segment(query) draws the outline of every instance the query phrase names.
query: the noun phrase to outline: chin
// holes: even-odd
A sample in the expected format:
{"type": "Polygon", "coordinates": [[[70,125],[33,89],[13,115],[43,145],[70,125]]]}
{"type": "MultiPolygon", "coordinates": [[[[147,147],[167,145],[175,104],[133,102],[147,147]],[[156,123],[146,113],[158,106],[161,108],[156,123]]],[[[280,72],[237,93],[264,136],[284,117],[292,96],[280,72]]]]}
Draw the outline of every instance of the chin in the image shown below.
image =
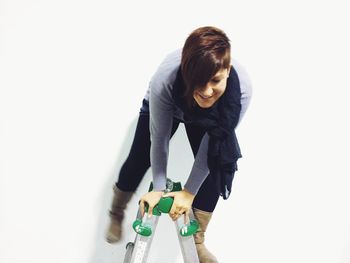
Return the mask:
{"type": "Polygon", "coordinates": [[[197,105],[201,108],[209,108],[213,106],[215,102],[216,101],[210,102],[205,102],[198,100],[196,100],[197,105]]]}
{"type": "Polygon", "coordinates": [[[204,103],[206,104],[201,103],[197,103],[200,108],[209,108],[213,106],[213,103],[204,103]]]}

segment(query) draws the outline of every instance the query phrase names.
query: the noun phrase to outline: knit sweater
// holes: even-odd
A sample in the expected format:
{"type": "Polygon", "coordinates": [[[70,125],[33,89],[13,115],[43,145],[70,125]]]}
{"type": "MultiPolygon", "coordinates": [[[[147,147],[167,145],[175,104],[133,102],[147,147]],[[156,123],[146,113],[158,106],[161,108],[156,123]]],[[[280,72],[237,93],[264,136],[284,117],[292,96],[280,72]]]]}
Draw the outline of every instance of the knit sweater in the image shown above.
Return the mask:
{"type": "MultiPolygon", "coordinates": [[[[154,190],[159,191],[166,189],[167,166],[169,150],[169,143],[173,121],[173,117],[183,122],[183,112],[175,104],[172,97],[173,84],[175,80],[177,71],[181,62],[181,54],[182,50],[179,49],[166,56],[152,77],[148,89],[144,98],[149,101],[150,119],[151,148],[150,155],[154,190]]],[[[195,195],[203,182],[209,174],[209,169],[207,163],[207,156],[209,136],[206,132],[202,139],[189,176],[184,186],[186,190],[195,195]]],[[[241,109],[239,121],[240,122],[249,105],[252,94],[251,82],[246,71],[235,59],[231,59],[231,64],[237,72],[240,83],[241,95],[241,109]]]]}

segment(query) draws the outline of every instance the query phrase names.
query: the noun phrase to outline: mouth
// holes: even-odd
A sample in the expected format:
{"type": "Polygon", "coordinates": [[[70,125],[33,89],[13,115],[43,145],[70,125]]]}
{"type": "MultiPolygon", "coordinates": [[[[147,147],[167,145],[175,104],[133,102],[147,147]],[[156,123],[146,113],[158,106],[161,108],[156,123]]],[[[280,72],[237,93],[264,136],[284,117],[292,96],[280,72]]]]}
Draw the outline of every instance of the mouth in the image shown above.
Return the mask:
{"type": "Polygon", "coordinates": [[[205,96],[199,93],[197,94],[204,100],[208,100],[214,97],[214,95],[209,96],[205,96]]]}

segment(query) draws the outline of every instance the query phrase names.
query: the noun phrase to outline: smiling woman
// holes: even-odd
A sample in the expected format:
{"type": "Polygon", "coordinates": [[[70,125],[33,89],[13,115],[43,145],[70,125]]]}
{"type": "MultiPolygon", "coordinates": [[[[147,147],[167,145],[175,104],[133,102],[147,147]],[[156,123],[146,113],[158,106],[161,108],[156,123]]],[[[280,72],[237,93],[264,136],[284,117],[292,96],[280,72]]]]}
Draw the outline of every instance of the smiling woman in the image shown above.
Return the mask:
{"type": "Polygon", "coordinates": [[[161,197],[165,196],[167,163],[169,150],[169,141],[177,129],[180,122],[184,123],[186,131],[195,159],[192,169],[182,191],[166,194],[174,197],[174,202],[169,214],[175,220],[185,213],[187,220],[191,207],[199,224],[199,230],[195,235],[196,246],[200,262],[217,262],[216,258],[204,246],[204,234],[220,196],[227,200],[231,192],[232,182],[237,166],[236,162],[241,156],[240,150],[236,136],[235,129],[249,105],[251,94],[251,88],[248,76],[244,69],[235,61],[231,59],[229,39],[223,31],[217,28],[208,26],[199,28],[193,31],[186,40],[183,48],[175,51],[168,55],[161,64],[152,78],[141,108],[134,139],[128,158],[121,168],[118,180],[114,186],[114,197],[110,212],[111,222],[107,232],[107,242],[117,242],[121,237],[121,226],[126,206],[132,195],[136,190],[147,170],[151,165],[153,180],[153,190],[143,196],[140,201],[140,209],[143,214],[145,204],[149,205],[149,214],[158,203],[161,197]]]}
{"type": "Polygon", "coordinates": [[[230,69],[222,69],[207,83],[206,83],[204,87],[200,87],[196,88],[193,92],[193,97],[196,102],[199,106],[200,107],[204,108],[208,108],[212,106],[223,94],[225,92],[226,86],[226,79],[229,77],[230,69]]]}
{"type": "Polygon", "coordinates": [[[229,76],[230,70],[230,64],[231,60],[229,39],[224,32],[218,29],[214,29],[208,30],[208,27],[202,27],[192,32],[185,42],[182,53],[181,68],[183,79],[186,86],[185,96],[190,108],[194,99],[200,107],[207,108],[212,106],[220,97],[224,92],[226,87],[226,80],[229,76]]]}

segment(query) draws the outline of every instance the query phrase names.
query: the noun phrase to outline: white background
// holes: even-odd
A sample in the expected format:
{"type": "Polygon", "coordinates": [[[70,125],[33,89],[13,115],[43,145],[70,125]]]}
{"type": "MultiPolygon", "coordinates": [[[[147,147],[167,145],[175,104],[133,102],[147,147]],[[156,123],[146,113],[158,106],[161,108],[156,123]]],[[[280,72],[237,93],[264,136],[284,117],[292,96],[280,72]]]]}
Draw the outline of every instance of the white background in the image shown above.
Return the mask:
{"type": "MultiPolygon", "coordinates": [[[[124,228],[126,235],[120,244],[109,245],[103,239],[108,220],[107,212],[112,196],[112,184],[116,181],[120,166],[128,153],[139,109],[151,75],[166,54],[183,45],[185,39],[192,30],[200,26],[213,25],[223,29],[231,39],[233,56],[247,69],[252,80],[254,92],[250,107],[237,130],[243,156],[240,160],[230,200],[220,200],[207,232],[207,245],[222,263],[250,263],[257,262],[280,263],[350,263],[350,254],[349,107],[350,19],[346,1],[271,1],[150,1],[68,0],[55,1],[33,0],[0,0],[0,258],[0,263],[39,262],[62,263],[95,263],[122,262],[126,243],[135,237],[130,226],[136,215],[137,201],[147,188],[152,175],[148,173],[128,208],[124,228]]],[[[150,263],[177,263],[182,262],[174,228],[168,216],[162,216],[149,259],[150,263]]],[[[182,125],[170,145],[169,175],[172,179],[184,181],[191,167],[192,156],[182,125]]]]}

